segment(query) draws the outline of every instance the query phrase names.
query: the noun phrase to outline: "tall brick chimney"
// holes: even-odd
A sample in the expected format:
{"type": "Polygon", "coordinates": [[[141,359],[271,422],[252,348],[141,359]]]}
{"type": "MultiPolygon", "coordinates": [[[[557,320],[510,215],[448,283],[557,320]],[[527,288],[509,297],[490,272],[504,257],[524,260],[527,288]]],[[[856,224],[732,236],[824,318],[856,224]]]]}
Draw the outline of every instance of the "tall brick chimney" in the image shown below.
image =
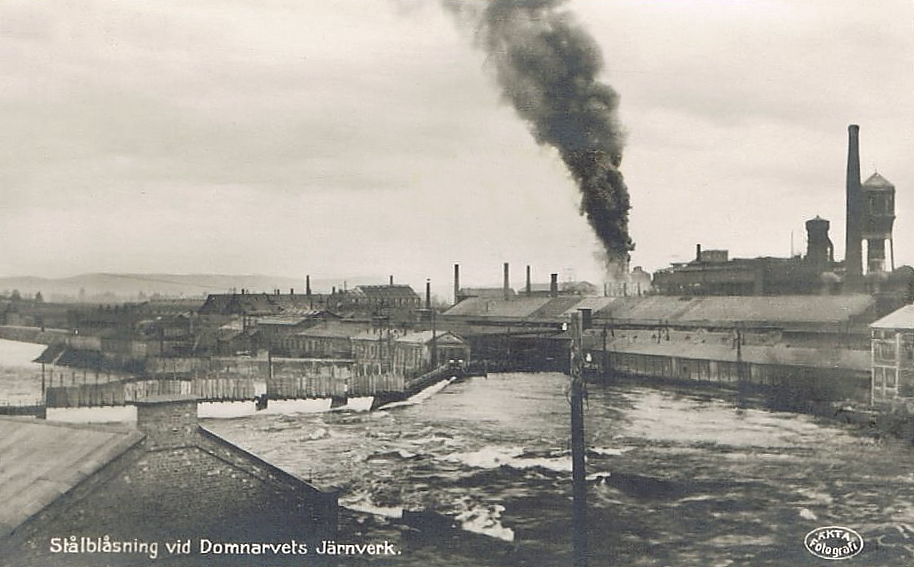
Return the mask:
{"type": "Polygon", "coordinates": [[[558,274],[553,272],[550,276],[550,297],[557,297],[558,293],[558,274]]]}
{"type": "Polygon", "coordinates": [[[503,268],[504,272],[503,287],[503,295],[505,300],[509,299],[510,280],[509,273],[509,263],[505,262],[503,268]]]}
{"type": "Polygon", "coordinates": [[[460,269],[459,264],[455,263],[454,266],[454,280],[453,284],[454,288],[454,304],[458,303],[459,299],[460,281],[460,269]]]}
{"type": "Polygon", "coordinates": [[[141,432],[146,434],[146,445],[150,449],[186,446],[194,444],[197,433],[198,424],[197,413],[197,396],[179,395],[164,395],[151,397],[135,402],[137,409],[137,427],[141,432]]]}
{"type": "Polygon", "coordinates": [[[532,294],[531,273],[531,269],[530,265],[526,265],[526,277],[525,293],[528,297],[532,294]]]}
{"type": "Polygon", "coordinates": [[[305,290],[306,296],[310,297],[311,295],[311,290],[310,275],[306,275],[306,282],[305,290]]]}
{"type": "Polygon", "coordinates": [[[846,180],[846,229],[845,260],[846,274],[849,279],[862,277],[863,272],[862,263],[862,230],[861,223],[863,208],[861,193],[861,187],[859,153],[859,125],[852,124],[848,126],[848,150],[846,180]]]}

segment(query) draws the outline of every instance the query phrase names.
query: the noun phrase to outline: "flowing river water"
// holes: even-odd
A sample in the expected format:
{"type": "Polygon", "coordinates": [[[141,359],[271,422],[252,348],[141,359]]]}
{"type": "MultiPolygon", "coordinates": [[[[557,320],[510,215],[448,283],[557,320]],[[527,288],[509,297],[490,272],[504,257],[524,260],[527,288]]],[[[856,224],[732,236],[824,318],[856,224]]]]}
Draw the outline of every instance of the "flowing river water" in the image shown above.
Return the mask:
{"type": "MultiPolygon", "coordinates": [[[[849,564],[894,566],[914,564],[914,473],[911,448],[895,440],[879,440],[859,430],[810,416],[737,407],[724,393],[664,390],[628,385],[604,387],[590,386],[586,412],[590,565],[660,566],[819,565],[827,562],[811,555],[803,546],[804,535],[818,527],[840,525],[862,534],[866,547],[849,564]]],[[[403,554],[395,559],[373,558],[378,565],[570,565],[571,476],[570,472],[568,378],[558,373],[518,374],[505,373],[455,383],[420,403],[367,413],[333,413],[287,416],[264,416],[207,422],[207,427],[322,486],[342,488],[341,503],[352,510],[372,511],[384,517],[346,514],[340,540],[378,537],[397,538],[403,554]],[[403,510],[432,510],[454,522],[460,529],[426,529],[434,516],[425,517],[419,532],[401,527],[403,510]]]]}
{"type": "MultiPolygon", "coordinates": [[[[731,395],[715,390],[660,389],[623,384],[604,387],[590,384],[586,406],[588,490],[588,547],[591,566],[782,566],[830,564],[810,554],[803,545],[804,536],[814,528],[838,525],[855,529],[865,541],[863,552],[841,564],[891,567],[914,564],[914,457],[911,447],[894,439],[879,439],[863,430],[812,416],[739,407],[731,395]]],[[[456,382],[420,402],[370,412],[270,415],[204,421],[205,427],[322,488],[339,488],[342,507],[339,544],[392,540],[402,553],[397,556],[362,556],[339,560],[341,565],[470,566],[554,566],[571,564],[571,462],[569,446],[568,376],[553,373],[523,374],[503,373],[456,382]]],[[[0,393],[25,395],[36,374],[21,364],[10,370],[9,356],[0,360],[0,393]]]]}

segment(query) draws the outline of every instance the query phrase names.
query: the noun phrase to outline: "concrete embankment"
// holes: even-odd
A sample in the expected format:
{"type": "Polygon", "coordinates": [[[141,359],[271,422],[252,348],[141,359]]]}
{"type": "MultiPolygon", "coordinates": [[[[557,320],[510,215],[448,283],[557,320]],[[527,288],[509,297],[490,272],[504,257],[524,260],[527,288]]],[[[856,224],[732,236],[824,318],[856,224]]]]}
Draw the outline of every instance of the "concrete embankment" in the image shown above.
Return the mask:
{"type": "Polygon", "coordinates": [[[70,335],[69,331],[62,329],[57,329],[2,325],[0,328],[0,339],[48,345],[63,342],[70,335]]]}

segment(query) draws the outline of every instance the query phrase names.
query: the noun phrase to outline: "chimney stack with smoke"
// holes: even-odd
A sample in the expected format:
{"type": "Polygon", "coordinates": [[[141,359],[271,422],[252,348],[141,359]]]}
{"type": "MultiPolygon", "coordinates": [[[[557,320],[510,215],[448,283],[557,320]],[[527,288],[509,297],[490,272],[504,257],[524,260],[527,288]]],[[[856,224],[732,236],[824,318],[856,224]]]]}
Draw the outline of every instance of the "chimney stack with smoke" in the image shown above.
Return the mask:
{"type": "Polygon", "coordinates": [[[603,64],[599,46],[561,5],[565,0],[489,0],[485,2],[470,2],[466,0],[444,0],[444,5],[476,30],[478,45],[484,49],[505,98],[528,125],[537,142],[555,148],[581,192],[581,210],[600,240],[610,272],[621,271],[634,247],[628,232],[629,195],[620,170],[625,135],[617,116],[619,97],[614,89],[598,80],[603,64]]]}

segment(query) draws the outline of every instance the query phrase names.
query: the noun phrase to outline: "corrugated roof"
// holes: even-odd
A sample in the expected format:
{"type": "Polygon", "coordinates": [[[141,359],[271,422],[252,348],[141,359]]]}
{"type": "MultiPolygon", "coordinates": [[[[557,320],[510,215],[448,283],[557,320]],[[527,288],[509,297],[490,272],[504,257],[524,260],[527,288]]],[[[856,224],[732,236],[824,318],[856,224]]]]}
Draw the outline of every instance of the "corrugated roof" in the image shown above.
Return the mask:
{"type": "Polygon", "coordinates": [[[833,323],[846,320],[863,313],[875,303],[871,295],[855,295],[803,296],[702,298],[693,309],[684,314],[683,319],[693,320],[791,322],[833,323]]]}
{"type": "Polygon", "coordinates": [[[621,300],[620,298],[614,297],[606,297],[588,296],[586,297],[580,298],[580,301],[565,311],[562,315],[568,317],[572,314],[578,312],[579,309],[591,309],[594,314],[606,308],[612,304],[621,300]]]}
{"type": "Polygon", "coordinates": [[[914,305],[907,305],[876,321],[870,325],[872,328],[883,329],[914,329],[914,305]]]}
{"type": "Polygon", "coordinates": [[[63,424],[31,419],[0,418],[0,503],[0,538],[5,537],[23,522],[145,437],[139,431],[93,426],[63,424]]]}
{"type": "Polygon", "coordinates": [[[667,321],[671,323],[718,322],[732,323],[739,322],[796,323],[832,323],[843,322],[863,314],[874,305],[874,299],[870,295],[859,294],[855,295],[815,296],[744,296],[683,298],[662,296],[628,300],[611,304],[601,312],[601,316],[640,321],[667,321]]]}
{"type": "Polygon", "coordinates": [[[677,297],[659,296],[650,296],[643,298],[625,298],[609,304],[598,312],[600,317],[641,321],[647,321],[674,320],[693,307],[694,298],[682,299],[677,297]]]}
{"type": "Polygon", "coordinates": [[[660,321],[671,324],[715,324],[759,323],[783,326],[793,324],[804,325],[808,324],[829,325],[851,321],[867,315],[876,303],[871,295],[858,295],[800,296],[749,296],[693,297],[658,296],[619,298],[560,296],[555,298],[518,296],[509,300],[490,298],[468,298],[449,309],[444,315],[502,318],[563,319],[580,308],[591,308],[597,318],[644,323],[656,323],[660,321]]]}
{"type": "Polygon", "coordinates": [[[576,309],[578,304],[582,301],[582,296],[560,296],[551,299],[539,309],[531,315],[534,318],[553,319],[561,317],[569,310],[576,309]]]}
{"type": "MultiPolygon", "coordinates": [[[[503,298],[505,293],[504,287],[469,287],[467,288],[460,288],[458,295],[465,297],[503,298]]],[[[508,290],[508,296],[511,297],[517,295],[514,289],[510,288],[508,290]]]]}
{"type": "Polygon", "coordinates": [[[547,297],[532,297],[520,296],[507,301],[485,297],[470,298],[460,302],[447,311],[444,315],[469,316],[508,317],[515,317],[520,318],[529,317],[536,311],[548,303],[551,298],[547,297]]]}
{"type": "Polygon", "coordinates": [[[396,284],[394,285],[364,285],[358,286],[352,291],[363,294],[366,297],[373,300],[394,299],[406,299],[415,300],[420,298],[409,285],[404,285],[396,284]]]}

